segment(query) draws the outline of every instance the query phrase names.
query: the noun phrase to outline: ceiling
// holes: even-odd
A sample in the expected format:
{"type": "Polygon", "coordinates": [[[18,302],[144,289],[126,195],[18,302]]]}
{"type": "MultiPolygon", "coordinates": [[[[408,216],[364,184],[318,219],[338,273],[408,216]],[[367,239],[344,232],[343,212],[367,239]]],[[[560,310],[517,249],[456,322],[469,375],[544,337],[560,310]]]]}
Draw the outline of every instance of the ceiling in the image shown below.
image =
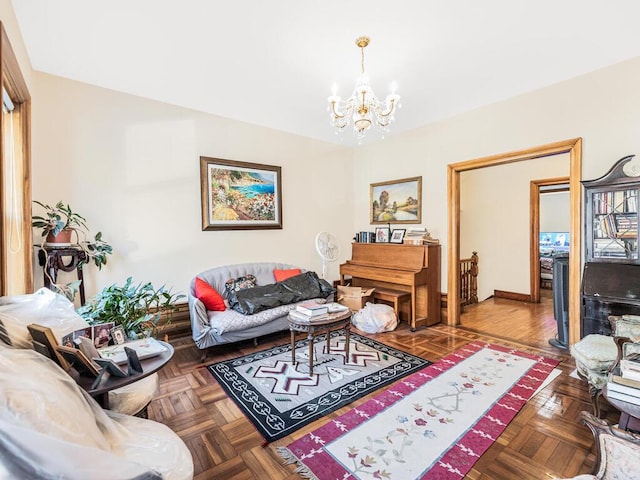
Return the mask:
{"type": "MultiPolygon", "coordinates": [[[[356,145],[352,132],[337,136],[329,124],[327,100],[335,83],[339,96],[348,97],[360,72],[360,53],[354,42],[359,35],[370,35],[372,41],[365,51],[365,67],[377,96],[384,98],[394,80],[403,103],[389,136],[574,77],[640,55],[640,3],[636,0],[535,0],[400,0],[396,1],[310,0],[111,0],[107,2],[80,0],[11,0],[34,70],[209,113],[337,144],[356,145]]],[[[368,141],[380,140],[380,134],[368,135],[368,141]]]]}

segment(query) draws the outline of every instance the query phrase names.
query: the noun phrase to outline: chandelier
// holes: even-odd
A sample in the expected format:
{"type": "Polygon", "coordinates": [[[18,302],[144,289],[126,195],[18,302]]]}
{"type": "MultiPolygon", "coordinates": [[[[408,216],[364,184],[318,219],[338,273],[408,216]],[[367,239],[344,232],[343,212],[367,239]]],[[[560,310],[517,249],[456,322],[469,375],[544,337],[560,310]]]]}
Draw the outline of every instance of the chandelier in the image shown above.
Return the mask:
{"type": "Polygon", "coordinates": [[[361,75],[356,82],[354,90],[350,97],[344,101],[334,92],[328,99],[332,125],[341,133],[352,121],[357,139],[364,137],[365,132],[370,129],[372,125],[383,132],[388,132],[390,123],[394,120],[394,112],[399,106],[400,96],[393,92],[387,96],[385,102],[379,101],[370,85],[369,78],[365,73],[364,60],[364,48],[368,46],[370,38],[366,36],[356,38],[356,44],[361,50],[361,75]]]}

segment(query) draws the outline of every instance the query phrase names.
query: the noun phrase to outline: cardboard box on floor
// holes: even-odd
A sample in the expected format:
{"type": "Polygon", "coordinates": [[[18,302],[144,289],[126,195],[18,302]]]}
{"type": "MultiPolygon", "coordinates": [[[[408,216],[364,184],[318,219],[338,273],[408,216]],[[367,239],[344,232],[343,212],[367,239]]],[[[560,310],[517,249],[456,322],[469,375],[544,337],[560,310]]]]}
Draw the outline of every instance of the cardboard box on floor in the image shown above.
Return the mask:
{"type": "Polygon", "coordinates": [[[367,289],[362,287],[356,287],[337,285],[337,298],[339,303],[348,307],[353,312],[357,312],[365,306],[368,301],[371,301],[371,297],[375,289],[371,288],[367,289]]]}

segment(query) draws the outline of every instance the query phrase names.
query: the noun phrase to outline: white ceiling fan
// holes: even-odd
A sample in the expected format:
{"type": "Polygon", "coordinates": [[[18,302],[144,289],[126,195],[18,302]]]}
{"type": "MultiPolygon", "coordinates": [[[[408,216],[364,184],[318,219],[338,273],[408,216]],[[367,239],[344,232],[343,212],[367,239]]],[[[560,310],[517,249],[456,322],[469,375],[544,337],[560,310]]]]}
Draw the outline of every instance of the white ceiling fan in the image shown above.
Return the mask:
{"type": "Polygon", "coordinates": [[[326,262],[332,262],[338,259],[340,253],[340,249],[337,238],[328,232],[321,232],[317,234],[315,241],[316,249],[322,260],[322,278],[325,279],[326,275],[326,262]]]}

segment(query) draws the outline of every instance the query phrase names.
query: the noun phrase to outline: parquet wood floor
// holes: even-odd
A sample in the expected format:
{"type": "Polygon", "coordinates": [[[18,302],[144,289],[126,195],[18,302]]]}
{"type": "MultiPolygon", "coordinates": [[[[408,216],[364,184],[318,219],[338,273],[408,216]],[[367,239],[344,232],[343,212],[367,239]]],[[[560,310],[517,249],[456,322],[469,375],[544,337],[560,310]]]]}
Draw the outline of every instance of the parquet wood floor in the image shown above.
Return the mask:
{"type": "MultiPolygon", "coordinates": [[[[595,460],[592,437],[587,428],[579,423],[578,415],[581,410],[590,410],[589,396],[585,382],[570,375],[576,366],[567,351],[558,349],[547,343],[557,333],[550,295],[546,290],[541,304],[530,304],[504,299],[491,299],[465,308],[459,327],[450,327],[441,324],[411,332],[404,322],[396,331],[370,336],[433,362],[473,340],[511,346],[523,350],[543,354],[560,360],[561,375],[528,403],[489,450],[480,459],[465,478],[475,480],[535,480],[567,477],[590,472],[595,460]]],[[[263,439],[199,361],[200,355],[189,336],[170,338],[176,352],[170,364],[161,371],[160,394],[149,406],[149,417],[170,426],[185,441],[193,456],[196,479],[245,480],[292,480],[301,478],[291,465],[284,465],[275,450],[277,446],[285,445],[370,398],[366,397],[311,424],[288,437],[263,447],[263,439]]],[[[262,337],[256,348],[251,341],[217,347],[208,355],[207,364],[288,342],[288,332],[262,337]]],[[[617,424],[617,412],[612,408],[604,411],[610,421],[617,424]]]]}

